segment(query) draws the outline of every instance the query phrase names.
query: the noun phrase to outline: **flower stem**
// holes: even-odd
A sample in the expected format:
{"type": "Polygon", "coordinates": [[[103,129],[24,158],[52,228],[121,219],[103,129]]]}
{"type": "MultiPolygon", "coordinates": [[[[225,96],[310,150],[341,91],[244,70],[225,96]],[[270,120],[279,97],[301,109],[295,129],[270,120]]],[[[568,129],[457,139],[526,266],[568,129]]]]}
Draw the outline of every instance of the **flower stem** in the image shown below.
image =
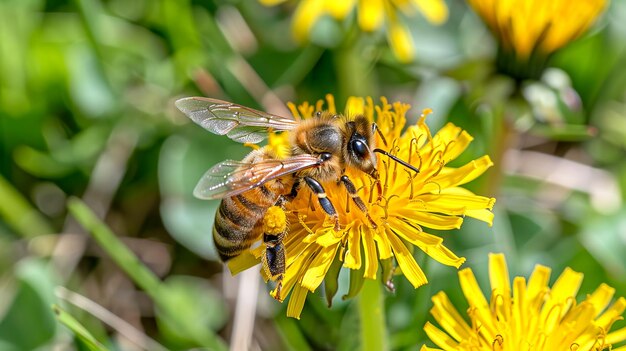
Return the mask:
{"type": "Polygon", "coordinates": [[[361,350],[366,351],[380,351],[389,349],[389,344],[387,338],[384,309],[384,301],[381,290],[381,285],[377,280],[365,279],[364,284],[358,299],[359,315],[361,322],[361,333],[360,338],[361,350]]]}
{"type": "Polygon", "coordinates": [[[365,53],[364,48],[359,39],[359,31],[354,29],[348,34],[341,47],[335,51],[335,62],[338,90],[337,96],[339,101],[344,101],[351,96],[373,96],[375,92],[372,70],[374,64],[372,56],[365,53]]]}

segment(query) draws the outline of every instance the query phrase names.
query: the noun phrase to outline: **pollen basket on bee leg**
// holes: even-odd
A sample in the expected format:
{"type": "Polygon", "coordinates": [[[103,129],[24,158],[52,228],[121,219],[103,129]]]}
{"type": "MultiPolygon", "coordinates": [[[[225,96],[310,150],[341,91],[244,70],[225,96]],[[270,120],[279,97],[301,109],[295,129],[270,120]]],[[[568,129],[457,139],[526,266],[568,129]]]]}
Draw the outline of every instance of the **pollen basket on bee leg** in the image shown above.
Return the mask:
{"type": "Polygon", "coordinates": [[[271,206],[267,211],[263,219],[263,224],[264,232],[268,234],[277,235],[281,234],[286,230],[287,222],[286,215],[284,211],[281,207],[277,206],[271,206]]]}

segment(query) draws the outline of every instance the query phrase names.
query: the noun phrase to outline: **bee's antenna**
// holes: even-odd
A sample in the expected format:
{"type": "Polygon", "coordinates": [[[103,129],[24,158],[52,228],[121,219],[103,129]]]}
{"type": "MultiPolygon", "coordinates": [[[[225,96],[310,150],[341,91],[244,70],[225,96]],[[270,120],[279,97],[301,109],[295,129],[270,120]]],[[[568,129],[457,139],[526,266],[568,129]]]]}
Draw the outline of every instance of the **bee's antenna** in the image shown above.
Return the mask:
{"type": "Polygon", "coordinates": [[[376,148],[372,151],[377,152],[389,157],[393,160],[410,169],[417,173],[419,173],[419,169],[418,169],[412,165],[404,161],[384,150],[376,148]]]}

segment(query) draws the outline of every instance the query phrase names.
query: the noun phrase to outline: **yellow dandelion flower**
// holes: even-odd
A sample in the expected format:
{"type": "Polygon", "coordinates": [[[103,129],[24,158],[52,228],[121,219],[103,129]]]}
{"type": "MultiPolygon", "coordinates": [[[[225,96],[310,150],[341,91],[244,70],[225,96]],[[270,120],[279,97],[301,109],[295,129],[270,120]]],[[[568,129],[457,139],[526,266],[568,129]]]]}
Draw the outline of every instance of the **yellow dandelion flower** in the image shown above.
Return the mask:
{"type": "MultiPolygon", "coordinates": [[[[570,350],[574,351],[593,350],[626,350],[626,346],[612,349],[612,345],[626,340],[626,328],[610,332],[611,327],[614,322],[621,319],[626,305],[626,299],[620,297],[610,306],[615,290],[603,283],[580,303],[576,303],[576,295],[582,282],[583,274],[566,268],[550,289],[548,285],[551,269],[538,264],[528,281],[523,277],[515,277],[511,286],[504,254],[489,254],[489,275],[492,293],[489,301],[484,297],[470,268],[459,271],[459,279],[464,294],[469,304],[468,314],[471,321],[471,325],[465,321],[444,292],[440,292],[432,298],[434,306],[431,313],[441,328],[427,322],[424,329],[430,340],[443,350],[473,351],[514,350],[570,350]]],[[[422,346],[422,351],[441,350],[422,346]]]]}
{"type": "Polygon", "coordinates": [[[502,1],[494,0],[468,0],[469,3],[487,24],[500,43],[502,50],[509,52],[514,52],[521,61],[527,60],[535,51],[543,55],[548,55],[575,39],[585,32],[594,22],[607,5],[608,0],[591,0],[569,1],[562,0],[546,1],[535,1],[513,0],[502,1]]]}
{"type": "MultiPolygon", "coordinates": [[[[374,32],[380,30],[386,25],[386,34],[392,50],[396,57],[405,62],[411,61],[414,57],[414,50],[413,41],[408,29],[398,17],[400,12],[408,16],[413,15],[416,9],[423,14],[426,19],[435,24],[440,24],[446,21],[448,13],[444,0],[344,0],[340,1],[332,0],[300,0],[294,15],[292,27],[295,38],[300,41],[305,41],[317,21],[322,17],[327,15],[339,20],[343,20],[355,10],[357,14],[357,22],[360,29],[366,32],[374,32]]],[[[261,3],[267,6],[273,6],[284,2],[287,0],[260,0],[261,3]]]]}
{"type": "MultiPolygon", "coordinates": [[[[487,155],[459,167],[449,167],[448,164],[464,151],[473,139],[469,134],[450,122],[433,136],[425,122],[427,109],[415,124],[405,129],[406,120],[405,115],[411,106],[398,102],[391,104],[382,97],[380,105],[375,105],[373,99],[353,98],[348,99],[345,116],[361,114],[377,124],[388,144],[388,152],[419,169],[418,174],[385,156],[378,157],[377,162],[380,184],[363,172],[347,169],[346,173],[355,185],[358,195],[365,203],[369,217],[353,204],[344,186],[333,182],[323,184],[328,198],[332,200],[340,220],[340,231],[335,231],[333,221],[312,202],[309,191],[301,191],[295,199],[286,204],[289,231],[284,240],[286,256],[286,271],[280,295],[275,297],[281,301],[291,292],[287,314],[299,318],[307,293],[315,291],[324,280],[333,262],[339,262],[345,267],[355,271],[361,270],[362,278],[376,279],[380,262],[393,258],[404,275],[416,289],[427,282],[426,276],[413,258],[412,251],[415,246],[437,261],[458,268],[466,259],[457,256],[443,245],[442,237],[427,233],[424,229],[448,230],[460,228],[465,217],[472,217],[491,224],[493,219],[492,208],[496,199],[476,195],[460,186],[484,173],[493,164],[487,155]]],[[[263,250],[259,247],[232,260],[229,265],[233,273],[246,269],[258,262],[263,250]]],[[[314,106],[306,103],[299,106],[289,105],[295,118],[311,118],[315,111],[323,110],[323,101],[314,106]]],[[[333,98],[328,95],[326,109],[336,114],[333,98]]],[[[376,145],[384,145],[379,136],[376,145]]]]}

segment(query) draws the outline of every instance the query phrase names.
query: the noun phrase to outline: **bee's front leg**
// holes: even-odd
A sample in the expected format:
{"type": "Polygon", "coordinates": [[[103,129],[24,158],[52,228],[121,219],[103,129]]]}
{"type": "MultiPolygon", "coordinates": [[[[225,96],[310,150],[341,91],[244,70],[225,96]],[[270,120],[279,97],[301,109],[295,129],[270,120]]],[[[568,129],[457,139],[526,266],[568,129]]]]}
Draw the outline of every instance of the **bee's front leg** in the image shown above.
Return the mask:
{"type": "Polygon", "coordinates": [[[376,224],[370,216],[368,212],[367,208],[363,201],[358,194],[355,186],[352,182],[347,175],[343,175],[340,179],[340,181],[345,187],[349,195],[353,200],[356,205],[366,216],[373,228],[377,228],[376,224]]]}
{"type": "Polygon", "coordinates": [[[328,198],[322,185],[316,180],[310,177],[304,177],[304,180],[311,190],[318,198],[320,205],[325,212],[334,219],[335,224],[334,228],[336,232],[340,230],[339,219],[335,209],[332,203],[328,198]]]}

